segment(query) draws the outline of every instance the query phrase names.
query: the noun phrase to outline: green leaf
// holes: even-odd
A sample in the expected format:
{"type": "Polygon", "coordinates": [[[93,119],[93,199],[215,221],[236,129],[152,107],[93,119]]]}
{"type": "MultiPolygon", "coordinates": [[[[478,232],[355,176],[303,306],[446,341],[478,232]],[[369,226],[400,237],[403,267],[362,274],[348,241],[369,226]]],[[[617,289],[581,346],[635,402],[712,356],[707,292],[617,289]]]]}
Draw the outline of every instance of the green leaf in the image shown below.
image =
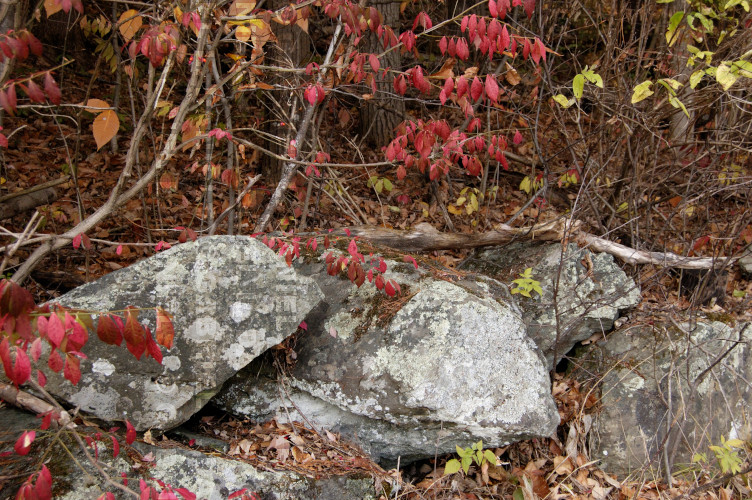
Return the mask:
{"type": "Polygon", "coordinates": [[[752,63],[748,61],[742,60],[737,60],[732,65],[732,72],[735,68],[738,76],[743,76],[748,78],[752,78],[752,63]]]}
{"type": "Polygon", "coordinates": [[[681,11],[677,12],[670,18],[668,27],[666,33],[666,40],[670,47],[675,43],[678,37],[675,36],[677,29],[683,18],[685,13],[681,11]]]}
{"type": "Polygon", "coordinates": [[[521,487],[519,487],[514,491],[513,496],[513,500],[525,500],[525,497],[523,491],[521,487]]]}
{"type": "Polygon", "coordinates": [[[497,459],[496,455],[490,450],[485,450],[484,454],[484,458],[492,465],[496,465],[497,459]]]}
{"type": "Polygon", "coordinates": [[[444,471],[444,476],[448,475],[453,474],[459,471],[461,467],[461,465],[459,461],[455,459],[450,459],[446,464],[444,471]]]}
{"type": "Polygon", "coordinates": [[[694,72],[693,72],[689,80],[690,86],[693,90],[697,86],[705,74],[704,70],[698,70],[694,72]]]}
{"type": "Polygon", "coordinates": [[[386,191],[389,192],[393,189],[393,185],[391,181],[389,179],[385,178],[383,180],[383,186],[386,191]]]}
{"type": "Polygon", "coordinates": [[[746,296],[746,291],[742,290],[735,289],[732,293],[732,296],[736,298],[742,298],[746,296]]]}
{"type": "Polygon", "coordinates": [[[583,94],[585,77],[581,74],[579,74],[574,77],[572,86],[574,95],[577,100],[581,99],[583,94]]]}
{"type": "Polygon", "coordinates": [[[463,459],[462,460],[462,468],[466,475],[468,473],[470,465],[472,464],[472,455],[461,458],[463,459]]]}
{"type": "Polygon", "coordinates": [[[374,188],[376,192],[376,193],[381,194],[383,190],[383,182],[382,180],[378,180],[375,185],[374,188]]]}
{"type": "Polygon", "coordinates": [[[666,78],[659,80],[662,83],[667,84],[674,90],[678,90],[682,85],[680,82],[674,79],[669,78],[666,78]]]}
{"type": "Polygon", "coordinates": [[[654,94],[654,93],[650,88],[654,82],[647,80],[635,86],[632,98],[630,103],[635,104],[645,99],[654,94]]]}
{"type": "Polygon", "coordinates": [[[685,114],[688,118],[690,116],[684,104],[677,98],[673,96],[669,96],[669,103],[675,108],[680,108],[685,114]]]}
{"type": "Polygon", "coordinates": [[[558,94],[554,96],[553,97],[554,101],[556,102],[565,109],[569,108],[575,101],[574,99],[568,99],[562,94],[558,94]]]}
{"type": "Polygon", "coordinates": [[[718,66],[716,72],[715,77],[719,84],[723,87],[724,91],[727,91],[736,81],[738,77],[732,73],[730,67],[724,63],[724,64],[718,66]]]}

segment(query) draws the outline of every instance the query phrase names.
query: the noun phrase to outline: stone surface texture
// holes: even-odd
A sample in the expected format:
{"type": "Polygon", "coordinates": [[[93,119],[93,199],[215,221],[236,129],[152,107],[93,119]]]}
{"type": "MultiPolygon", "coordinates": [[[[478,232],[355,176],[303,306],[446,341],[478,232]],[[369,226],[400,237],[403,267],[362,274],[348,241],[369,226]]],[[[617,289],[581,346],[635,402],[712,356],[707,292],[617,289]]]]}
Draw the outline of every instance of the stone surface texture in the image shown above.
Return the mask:
{"type": "Polygon", "coordinates": [[[574,244],[564,247],[560,244],[526,242],[480,250],[463,264],[462,268],[483,273],[510,284],[528,267],[532,268],[532,279],[539,281],[543,292],[542,297],[533,292],[533,299],[517,295],[527,327],[527,333],[540,348],[550,369],[579,342],[597,333],[603,334],[613,328],[614,321],[619,318],[620,312],[637,305],[641,299],[639,287],[616,264],[612,256],[604,253],[595,254],[574,244]]]}
{"type": "MultiPolygon", "coordinates": [[[[341,499],[366,500],[375,499],[374,482],[371,477],[361,478],[342,476],[323,479],[312,479],[290,471],[262,471],[246,463],[203,454],[197,451],[176,448],[164,449],[141,443],[134,443],[134,448],[143,455],[150,455],[154,460],[148,472],[150,478],[163,481],[175,488],[184,488],[203,500],[225,500],[231,494],[245,488],[259,499],[280,500],[298,500],[302,499],[321,500],[341,499]]],[[[99,479],[95,470],[83,459],[86,473],[74,467],[65,479],[72,489],[55,497],[64,500],[87,500],[99,497],[104,491],[110,491],[119,499],[133,498],[112,487],[106,488],[98,481],[91,482],[91,478],[99,479]]],[[[114,460],[105,452],[102,459],[117,471],[131,471],[131,466],[122,456],[114,460]]],[[[138,489],[138,481],[130,481],[129,486],[138,489]]]]}
{"type": "Polygon", "coordinates": [[[455,450],[455,445],[465,446],[482,438],[485,446],[497,446],[535,436],[547,436],[554,432],[559,421],[544,363],[534,343],[525,335],[525,327],[504,285],[486,277],[450,275],[451,281],[440,279],[423,268],[417,271],[409,264],[390,262],[387,276],[402,284],[402,296],[391,299],[367,284],[358,289],[343,278],[328,276],[321,262],[298,265],[299,273],[313,277],[327,297],[306,319],[308,330],[297,342],[297,364],[285,380],[287,390],[295,404],[285,410],[278,398],[280,391],[274,383],[265,383],[253,368],[231,379],[217,398],[218,404],[234,413],[254,417],[301,418],[296,408],[316,425],[339,432],[357,440],[376,460],[392,463],[399,457],[407,461],[455,450]]]}
{"type": "MultiPolygon", "coordinates": [[[[128,419],[139,431],[151,428],[170,429],[185,421],[205,404],[226,380],[270,347],[277,344],[294,332],[302,319],[323,298],[319,288],[310,278],[301,277],[272,251],[260,242],[248,237],[214,236],[178,246],[69,292],[56,301],[65,306],[97,312],[123,310],[127,305],[142,308],[162,307],[174,316],[175,344],[168,353],[164,347],[162,365],[150,358],[135,359],[125,348],[107,345],[93,337],[83,349],[88,359],[81,360],[82,378],[77,386],[48,371],[48,391],[69,403],[108,421],[128,419]]],[[[138,318],[154,331],[155,315],[153,310],[143,312],[138,318]]]]}
{"type": "Polygon", "coordinates": [[[737,438],[747,441],[752,437],[752,389],[748,382],[752,377],[752,352],[749,346],[752,339],[752,324],[743,324],[732,327],[720,322],[700,321],[695,326],[680,324],[681,330],[674,325],[637,328],[615,332],[591,351],[587,358],[595,361],[587,373],[605,373],[601,387],[601,410],[596,416],[591,437],[591,458],[600,460],[603,468],[610,472],[626,475],[644,467],[660,468],[665,466],[663,450],[667,448],[675,469],[690,462],[695,452],[705,453],[714,459],[708,445],[720,445],[722,436],[726,439],[737,438]],[[667,430],[673,421],[673,430],[667,440],[667,430]]]}

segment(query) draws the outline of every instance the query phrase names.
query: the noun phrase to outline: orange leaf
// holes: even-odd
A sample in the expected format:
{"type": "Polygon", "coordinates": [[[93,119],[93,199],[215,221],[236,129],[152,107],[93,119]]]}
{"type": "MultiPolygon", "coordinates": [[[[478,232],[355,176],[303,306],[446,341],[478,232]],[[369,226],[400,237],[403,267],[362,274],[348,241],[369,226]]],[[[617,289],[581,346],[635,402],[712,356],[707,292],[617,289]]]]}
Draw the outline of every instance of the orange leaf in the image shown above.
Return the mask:
{"type": "Polygon", "coordinates": [[[106,110],[98,115],[93,122],[93,131],[98,151],[115,136],[119,128],[119,119],[114,110],[106,110]]]}
{"type": "Polygon", "coordinates": [[[171,321],[171,317],[165,310],[158,306],[156,309],[157,316],[156,339],[158,343],[168,349],[168,350],[172,348],[174,336],[174,328],[171,321]]]}
{"type": "Polygon", "coordinates": [[[46,14],[48,18],[58,12],[62,10],[62,2],[57,1],[53,0],[45,0],[44,3],[46,14]]]}
{"type": "Polygon", "coordinates": [[[142,18],[135,9],[131,9],[124,12],[117,21],[122,23],[119,27],[119,31],[126,41],[130,41],[143,24],[142,18]]]}
{"type": "Polygon", "coordinates": [[[111,106],[106,102],[99,99],[89,99],[86,104],[86,111],[93,113],[100,113],[107,110],[111,106]]]}

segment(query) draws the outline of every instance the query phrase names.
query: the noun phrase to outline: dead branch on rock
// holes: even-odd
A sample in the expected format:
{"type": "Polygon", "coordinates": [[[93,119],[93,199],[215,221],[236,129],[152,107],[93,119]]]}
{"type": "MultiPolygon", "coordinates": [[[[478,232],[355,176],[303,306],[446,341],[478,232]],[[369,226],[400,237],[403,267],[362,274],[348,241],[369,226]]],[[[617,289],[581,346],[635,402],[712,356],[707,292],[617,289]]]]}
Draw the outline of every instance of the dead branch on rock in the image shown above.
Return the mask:
{"type": "MultiPolygon", "coordinates": [[[[566,241],[571,237],[575,238],[581,245],[595,251],[610,254],[624,262],[632,265],[645,264],[684,269],[712,269],[736,261],[738,257],[685,257],[669,252],[652,252],[637,250],[582,231],[580,222],[572,219],[559,219],[554,221],[517,228],[502,224],[492,231],[476,234],[441,233],[427,223],[419,224],[412,230],[398,230],[373,226],[360,226],[348,228],[351,235],[356,236],[375,244],[386,246],[405,252],[420,252],[451,249],[464,249],[507,244],[517,240],[566,241]]],[[[343,235],[347,234],[341,229],[334,234],[343,235]]]]}

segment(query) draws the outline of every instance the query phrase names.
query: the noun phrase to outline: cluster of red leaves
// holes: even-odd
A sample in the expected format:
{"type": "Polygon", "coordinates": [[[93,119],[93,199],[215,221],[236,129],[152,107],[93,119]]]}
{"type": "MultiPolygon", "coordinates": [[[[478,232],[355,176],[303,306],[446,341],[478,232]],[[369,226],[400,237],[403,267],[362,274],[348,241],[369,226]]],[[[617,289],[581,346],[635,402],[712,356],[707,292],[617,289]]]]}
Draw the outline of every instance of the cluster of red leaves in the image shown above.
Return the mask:
{"type": "MultiPolygon", "coordinates": [[[[47,99],[54,104],[60,104],[62,95],[50,72],[46,71],[26,77],[19,81],[10,80],[4,83],[3,87],[0,91],[0,105],[8,114],[13,115],[17,109],[17,99],[16,85],[29,97],[32,103],[43,103],[47,99]],[[44,91],[33,79],[44,75],[44,91]]],[[[14,31],[10,30],[4,34],[0,34],[0,62],[10,59],[22,61],[28,58],[30,54],[40,56],[44,50],[40,41],[28,30],[14,31]]],[[[7,139],[1,145],[7,148],[7,139]]]]}
{"type": "MultiPolygon", "coordinates": [[[[482,174],[482,167],[478,155],[487,151],[489,157],[500,162],[504,169],[508,171],[508,164],[504,153],[508,146],[507,139],[501,135],[492,135],[488,141],[484,136],[469,136],[464,132],[451,130],[446,120],[433,120],[425,121],[419,120],[402,123],[397,131],[397,135],[385,149],[386,158],[390,161],[400,162],[396,175],[399,180],[404,178],[409,168],[416,166],[421,173],[428,171],[432,180],[448,173],[450,166],[460,164],[464,166],[467,174],[475,176],[482,174]],[[417,155],[409,153],[411,148],[417,155]],[[442,154],[434,154],[438,150],[442,154]]],[[[481,124],[477,118],[470,121],[467,131],[472,131],[481,124]]]]}
{"type": "MultiPolygon", "coordinates": [[[[0,358],[7,376],[17,387],[25,383],[31,378],[31,364],[28,353],[35,362],[42,356],[42,340],[51,346],[47,362],[49,368],[55,372],[63,371],[64,377],[75,385],[81,379],[80,360],[86,356],[80,351],[88,340],[88,329],[94,330],[93,320],[89,313],[69,310],[58,306],[36,306],[29,292],[12,281],[4,280],[0,283],[0,319],[2,323],[2,340],[0,344],[0,358]]],[[[125,338],[127,349],[139,359],[145,351],[161,364],[162,354],[149,329],[138,322],[138,310],[129,306],[125,312],[125,324],[120,317],[112,314],[102,314],[96,328],[97,335],[103,342],[119,346],[125,338]]],[[[174,330],[169,316],[163,309],[157,307],[157,342],[169,349],[172,345],[174,330]]],[[[37,381],[43,388],[46,383],[46,376],[37,369],[37,381]]]]}
{"type": "MultiPolygon", "coordinates": [[[[139,53],[148,58],[153,67],[157,67],[161,65],[165,57],[171,52],[177,49],[177,41],[179,37],[179,33],[175,25],[171,23],[162,23],[162,24],[150,27],[139,40],[132,41],[129,46],[129,56],[134,60],[139,53]]],[[[189,22],[196,20],[192,17],[189,17],[189,22]]],[[[196,17],[200,26],[200,18],[196,17]]]]}

